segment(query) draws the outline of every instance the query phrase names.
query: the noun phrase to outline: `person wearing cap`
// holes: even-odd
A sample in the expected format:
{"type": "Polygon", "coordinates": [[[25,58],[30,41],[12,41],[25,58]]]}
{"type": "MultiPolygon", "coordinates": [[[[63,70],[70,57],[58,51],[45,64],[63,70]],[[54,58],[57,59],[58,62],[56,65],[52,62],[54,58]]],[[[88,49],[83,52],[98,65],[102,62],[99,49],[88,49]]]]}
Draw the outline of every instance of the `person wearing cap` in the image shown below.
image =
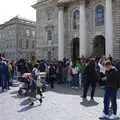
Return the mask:
{"type": "Polygon", "coordinates": [[[106,62],[105,60],[104,66],[106,70],[106,71],[105,75],[107,76],[102,79],[106,82],[105,83],[104,93],[105,91],[104,96],[104,108],[102,116],[101,115],[100,119],[106,118],[112,120],[116,119],[117,117],[117,93],[118,89],[120,86],[120,79],[119,75],[120,75],[119,71],[112,65],[111,61],[107,60],[106,62]],[[113,114],[112,115],[108,115],[110,114],[109,111],[109,107],[111,101],[112,106],[112,110],[113,114]]]}

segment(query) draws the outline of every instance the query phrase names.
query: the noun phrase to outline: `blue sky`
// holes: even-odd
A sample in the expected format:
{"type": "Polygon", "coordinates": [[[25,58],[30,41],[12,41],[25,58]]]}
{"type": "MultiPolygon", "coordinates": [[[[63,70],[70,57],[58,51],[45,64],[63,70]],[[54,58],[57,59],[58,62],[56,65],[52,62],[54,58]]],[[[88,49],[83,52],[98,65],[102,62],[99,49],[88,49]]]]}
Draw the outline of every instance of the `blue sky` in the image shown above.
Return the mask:
{"type": "Polygon", "coordinates": [[[36,19],[36,11],[30,6],[32,5],[38,0],[0,0],[0,24],[1,24],[7,21],[13,17],[17,16],[18,15],[22,17],[27,19],[34,20],[36,19]]]}

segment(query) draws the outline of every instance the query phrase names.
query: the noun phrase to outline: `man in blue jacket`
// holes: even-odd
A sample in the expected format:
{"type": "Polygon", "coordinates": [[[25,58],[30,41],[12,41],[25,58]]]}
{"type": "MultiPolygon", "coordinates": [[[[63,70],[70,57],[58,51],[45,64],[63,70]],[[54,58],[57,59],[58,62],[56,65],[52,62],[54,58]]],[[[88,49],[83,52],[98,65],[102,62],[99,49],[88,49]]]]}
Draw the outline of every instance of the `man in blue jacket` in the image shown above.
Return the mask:
{"type": "Polygon", "coordinates": [[[1,80],[2,90],[4,93],[4,89],[7,89],[7,77],[8,73],[7,70],[8,72],[7,67],[7,63],[4,61],[2,61],[1,64],[1,80]]]}

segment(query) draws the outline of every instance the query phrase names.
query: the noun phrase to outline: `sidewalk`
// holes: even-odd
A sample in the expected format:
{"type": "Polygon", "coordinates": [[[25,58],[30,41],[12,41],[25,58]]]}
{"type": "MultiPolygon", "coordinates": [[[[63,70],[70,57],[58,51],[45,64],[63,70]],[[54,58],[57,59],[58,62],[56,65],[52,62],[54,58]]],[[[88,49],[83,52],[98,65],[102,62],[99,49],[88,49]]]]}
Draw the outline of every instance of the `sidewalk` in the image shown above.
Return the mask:
{"type": "MultiPolygon", "coordinates": [[[[17,90],[19,88],[15,87],[11,88],[11,90],[0,94],[0,120],[98,120],[99,114],[100,116],[102,111],[103,105],[103,96],[102,98],[103,90],[101,89],[97,89],[95,97],[95,101],[97,102],[91,103],[89,100],[87,103],[83,103],[82,100],[81,95],[81,91],[79,90],[73,90],[69,88],[65,88],[65,86],[58,86],[52,91],[48,91],[45,93],[44,94],[43,103],[40,107],[39,102],[35,102],[35,106],[31,107],[28,106],[28,98],[19,98],[16,96],[17,90]]],[[[118,100],[118,114],[120,117],[120,97],[118,100]]]]}

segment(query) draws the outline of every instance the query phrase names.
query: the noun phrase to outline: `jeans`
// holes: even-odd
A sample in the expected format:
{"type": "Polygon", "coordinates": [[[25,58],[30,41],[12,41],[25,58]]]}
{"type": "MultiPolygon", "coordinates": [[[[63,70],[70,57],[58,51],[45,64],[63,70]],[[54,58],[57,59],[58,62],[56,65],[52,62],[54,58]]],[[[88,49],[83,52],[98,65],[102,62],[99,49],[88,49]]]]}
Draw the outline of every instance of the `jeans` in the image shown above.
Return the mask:
{"type": "Polygon", "coordinates": [[[79,75],[78,74],[74,74],[72,77],[72,79],[71,83],[72,87],[77,87],[79,83],[79,75]]]}
{"type": "Polygon", "coordinates": [[[10,80],[10,77],[8,73],[2,73],[1,77],[2,79],[1,80],[1,84],[3,91],[5,89],[9,89],[10,83],[9,84],[10,80]]]}
{"type": "Polygon", "coordinates": [[[109,113],[109,109],[110,101],[112,104],[113,115],[114,113],[116,116],[117,112],[117,89],[107,88],[105,88],[104,99],[104,112],[107,116],[109,113]]]}
{"type": "Polygon", "coordinates": [[[42,93],[39,86],[38,88],[37,86],[37,94],[39,94],[42,98],[42,93]]]}

